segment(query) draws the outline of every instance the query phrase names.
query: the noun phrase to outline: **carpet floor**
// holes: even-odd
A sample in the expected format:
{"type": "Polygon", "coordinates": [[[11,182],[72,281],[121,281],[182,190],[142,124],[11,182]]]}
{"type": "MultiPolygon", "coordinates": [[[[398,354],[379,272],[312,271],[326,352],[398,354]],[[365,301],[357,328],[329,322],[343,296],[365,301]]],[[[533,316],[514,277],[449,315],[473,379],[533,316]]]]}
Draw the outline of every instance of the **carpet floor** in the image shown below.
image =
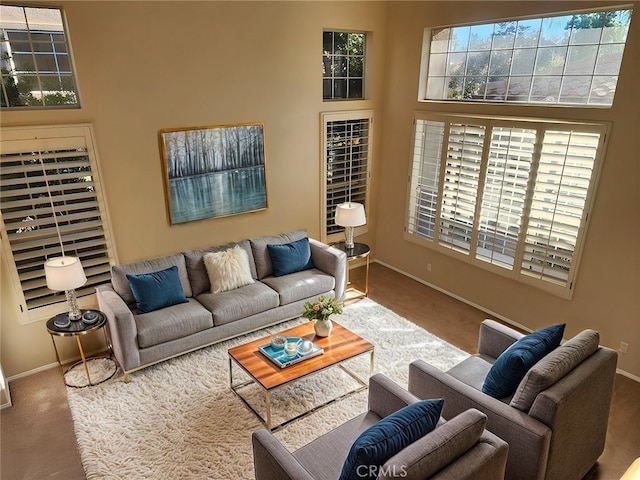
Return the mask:
{"type": "MultiPolygon", "coordinates": [[[[88,388],[66,388],[82,462],[88,479],[253,479],[252,432],[264,426],[258,419],[229,388],[229,365],[227,351],[230,347],[307,322],[311,332],[312,324],[304,319],[296,319],[181,356],[131,374],[131,381],[125,384],[120,373],[104,383],[88,388]]],[[[347,306],[335,320],[375,345],[375,372],[384,373],[405,388],[407,384],[408,364],[415,359],[423,359],[444,371],[469,355],[371,300],[365,299],[347,306]]],[[[277,424],[353,388],[354,380],[337,367],[306,378],[272,394],[272,414],[277,424]]],[[[366,410],[367,390],[336,402],[286,426],[274,434],[290,450],[296,449],[336,426],[366,410]]],[[[246,387],[242,393],[257,411],[264,412],[263,393],[256,387],[246,387]]],[[[349,368],[364,376],[368,374],[370,356],[364,355],[349,361],[349,368]]],[[[239,371],[234,368],[234,381],[239,371]]]]}

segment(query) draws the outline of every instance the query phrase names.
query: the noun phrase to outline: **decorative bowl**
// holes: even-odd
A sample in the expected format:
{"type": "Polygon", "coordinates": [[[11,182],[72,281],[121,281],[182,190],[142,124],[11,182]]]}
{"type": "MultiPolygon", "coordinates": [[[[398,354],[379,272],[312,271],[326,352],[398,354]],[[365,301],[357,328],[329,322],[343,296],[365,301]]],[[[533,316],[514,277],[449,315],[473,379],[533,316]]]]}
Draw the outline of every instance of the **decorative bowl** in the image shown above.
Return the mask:
{"type": "Polygon", "coordinates": [[[287,342],[286,338],[278,335],[275,335],[271,340],[271,345],[274,350],[282,350],[287,342]]]}
{"type": "Polygon", "coordinates": [[[313,346],[312,342],[308,340],[305,340],[299,345],[298,350],[299,352],[304,355],[311,352],[313,350],[313,346]]]}

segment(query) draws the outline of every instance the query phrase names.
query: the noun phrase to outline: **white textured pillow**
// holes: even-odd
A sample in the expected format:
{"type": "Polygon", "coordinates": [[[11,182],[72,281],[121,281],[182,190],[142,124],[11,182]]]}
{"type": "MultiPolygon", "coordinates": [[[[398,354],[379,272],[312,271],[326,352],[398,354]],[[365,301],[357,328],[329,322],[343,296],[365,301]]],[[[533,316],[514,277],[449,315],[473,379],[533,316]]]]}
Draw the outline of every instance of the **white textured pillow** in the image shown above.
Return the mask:
{"type": "Polygon", "coordinates": [[[254,283],[251,273],[247,252],[239,246],[224,251],[208,253],[204,255],[204,261],[211,287],[211,293],[218,293],[235,289],[248,284],[254,283]]]}

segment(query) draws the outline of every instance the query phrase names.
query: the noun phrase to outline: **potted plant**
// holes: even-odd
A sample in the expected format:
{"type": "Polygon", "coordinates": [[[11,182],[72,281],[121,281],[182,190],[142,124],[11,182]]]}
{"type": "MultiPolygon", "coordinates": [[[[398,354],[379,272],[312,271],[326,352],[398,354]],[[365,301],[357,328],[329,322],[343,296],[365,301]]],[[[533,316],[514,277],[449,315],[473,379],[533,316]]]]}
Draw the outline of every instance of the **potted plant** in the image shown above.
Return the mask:
{"type": "Polygon", "coordinates": [[[310,320],[315,320],[314,328],[317,336],[326,337],[330,335],[332,329],[332,325],[330,317],[334,314],[341,314],[343,310],[341,305],[332,297],[324,296],[319,296],[316,302],[305,302],[302,316],[310,320]]]}

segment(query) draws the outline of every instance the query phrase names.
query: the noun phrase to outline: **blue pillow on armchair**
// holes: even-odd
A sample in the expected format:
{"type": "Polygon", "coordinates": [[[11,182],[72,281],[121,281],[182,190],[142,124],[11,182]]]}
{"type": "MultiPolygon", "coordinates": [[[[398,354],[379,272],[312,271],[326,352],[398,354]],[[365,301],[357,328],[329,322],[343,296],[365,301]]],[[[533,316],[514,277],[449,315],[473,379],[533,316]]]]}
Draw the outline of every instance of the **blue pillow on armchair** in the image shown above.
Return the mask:
{"type": "Polygon", "coordinates": [[[439,420],[444,403],[444,399],[430,399],[417,402],[404,407],[381,420],[360,434],[352,446],[345,461],[339,480],[351,480],[374,479],[378,476],[379,468],[383,465],[392,457],[412,443],[434,430],[439,420]]]}
{"type": "Polygon", "coordinates": [[[165,307],[187,302],[180,280],[178,270],[176,265],[166,269],[154,272],[134,275],[135,274],[125,274],[128,280],[136,303],[136,307],[140,313],[148,313],[165,307]]]}
{"type": "Polygon", "coordinates": [[[273,277],[282,276],[287,274],[310,269],[314,267],[311,256],[311,252],[308,238],[306,237],[299,240],[285,244],[266,244],[273,267],[273,277]]]}
{"type": "Polygon", "coordinates": [[[485,378],[482,389],[483,393],[499,399],[507,397],[515,393],[519,384],[531,367],[553,350],[559,346],[563,336],[565,324],[557,324],[533,332],[523,337],[510,346],[498,357],[485,378]]]}

